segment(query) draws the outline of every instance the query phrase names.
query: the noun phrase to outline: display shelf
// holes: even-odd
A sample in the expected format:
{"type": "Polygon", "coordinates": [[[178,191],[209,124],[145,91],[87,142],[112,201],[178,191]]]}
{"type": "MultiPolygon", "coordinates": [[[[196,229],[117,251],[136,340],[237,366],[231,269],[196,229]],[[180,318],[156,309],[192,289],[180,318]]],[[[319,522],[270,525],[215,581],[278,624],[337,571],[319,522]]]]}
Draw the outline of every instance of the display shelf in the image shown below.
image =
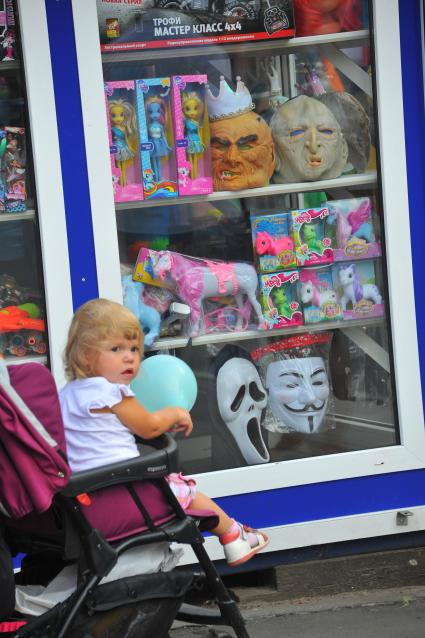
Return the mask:
{"type": "Polygon", "coordinates": [[[211,344],[222,343],[252,339],[267,339],[280,336],[296,334],[308,332],[319,332],[325,330],[330,330],[368,327],[381,325],[384,321],[384,317],[347,321],[339,321],[324,323],[309,324],[300,326],[290,326],[285,328],[268,331],[252,330],[228,332],[215,332],[191,338],[183,337],[162,338],[154,343],[150,351],[184,348],[188,345],[198,346],[211,344]]]}
{"type": "Polygon", "coordinates": [[[33,220],[35,219],[35,210],[31,209],[21,213],[5,213],[0,214],[0,222],[16,221],[33,220]]]}
{"type": "Polygon", "coordinates": [[[375,171],[368,171],[370,172],[359,174],[351,174],[337,178],[310,182],[305,182],[282,184],[273,184],[260,188],[247,189],[236,191],[219,191],[201,196],[188,196],[171,199],[151,199],[143,201],[125,202],[116,203],[115,206],[117,212],[142,208],[149,208],[159,206],[164,206],[211,201],[218,201],[241,198],[250,198],[266,196],[281,195],[314,191],[325,191],[344,188],[353,189],[365,186],[375,186],[377,179],[377,175],[375,171]]]}
{"type": "Polygon", "coordinates": [[[163,59],[169,60],[171,56],[178,58],[234,54],[245,57],[253,52],[257,55],[279,55],[293,53],[311,47],[330,44],[339,47],[351,47],[360,46],[369,39],[369,30],[360,30],[358,31],[301,37],[284,40],[260,41],[249,41],[241,43],[187,47],[178,47],[159,49],[147,49],[138,51],[112,52],[102,53],[102,63],[107,64],[125,63],[145,61],[150,62],[163,59]]]}
{"type": "Polygon", "coordinates": [[[16,60],[5,62],[0,62],[0,72],[4,73],[6,71],[15,71],[20,68],[20,62],[16,60]]]}

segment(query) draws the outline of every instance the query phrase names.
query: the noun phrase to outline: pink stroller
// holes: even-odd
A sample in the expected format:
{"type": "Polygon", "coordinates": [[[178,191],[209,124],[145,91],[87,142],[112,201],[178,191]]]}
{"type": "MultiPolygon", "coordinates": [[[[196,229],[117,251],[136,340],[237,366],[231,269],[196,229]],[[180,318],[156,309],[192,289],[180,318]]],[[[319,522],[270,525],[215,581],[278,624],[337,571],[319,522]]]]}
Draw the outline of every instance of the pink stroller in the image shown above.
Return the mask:
{"type": "Polygon", "coordinates": [[[218,524],[213,512],[183,511],[164,478],[169,472],[177,470],[177,445],[172,437],[165,435],[150,443],[149,451],[141,441],[141,457],[71,476],[66,460],[66,446],[55,383],[48,369],[36,362],[6,367],[0,360],[0,579],[3,601],[0,605],[0,622],[11,610],[14,585],[10,554],[25,553],[21,570],[16,579],[21,584],[46,583],[66,565],[76,564],[78,573],[76,589],[70,596],[39,616],[21,617],[16,625],[6,625],[10,636],[38,638],[121,638],[166,637],[175,618],[197,624],[230,626],[238,638],[248,638],[243,618],[204,549],[202,532],[218,524]],[[100,582],[129,550],[159,542],[190,544],[202,568],[176,568],[171,571],[128,576],[105,584],[100,582]],[[215,599],[218,607],[215,611],[186,603],[185,598],[194,589],[204,591],[207,597],[215,599]]]}

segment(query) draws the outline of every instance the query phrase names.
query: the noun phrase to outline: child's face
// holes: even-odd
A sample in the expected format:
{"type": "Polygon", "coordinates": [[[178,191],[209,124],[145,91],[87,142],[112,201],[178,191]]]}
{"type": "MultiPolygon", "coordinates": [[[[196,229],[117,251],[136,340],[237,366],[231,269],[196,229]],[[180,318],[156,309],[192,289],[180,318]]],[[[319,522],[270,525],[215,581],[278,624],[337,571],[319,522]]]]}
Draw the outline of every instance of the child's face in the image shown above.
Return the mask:
{"type": "Polygon", "coordinates": [[[107,379],[111,383],[119,383],[128,385],[136,376],[139,370],[141,359],[141,355],[138,338],[129,339],[118,336],[104,341],[103,341],[93,358],[89,358],[90,371],[93,376],[101,376],[107,379]]]}

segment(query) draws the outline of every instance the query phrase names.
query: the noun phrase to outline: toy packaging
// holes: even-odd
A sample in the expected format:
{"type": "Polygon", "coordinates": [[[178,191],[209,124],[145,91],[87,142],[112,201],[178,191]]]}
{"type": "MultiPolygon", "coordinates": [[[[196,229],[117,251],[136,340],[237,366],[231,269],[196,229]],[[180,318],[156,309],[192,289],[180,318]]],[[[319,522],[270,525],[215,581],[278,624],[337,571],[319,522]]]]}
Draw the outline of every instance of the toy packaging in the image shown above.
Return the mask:
{"type": "Polygon", "coordinates": [[[297,262],[297,266],[312,266],[332,263],[334,261],[333,248],[331,238],[326,235],[326,219],[330,213],[328,207],[320,207],[318,208],[300,209],[292,211],[293,229],[294,244],[297,262]]]}
{"type": "Polygon", "coordinates": [[[105,82],[105,94],[111,164],[114,198],[115,202],[139,201],[143,199],[143,194],[139,153],[139,144],[137,130],[135,81],[121,81],[105,82]]]}
{"type": "Polygon", "coordinates": [[[8,213],[21,212],[26,211],[26,201],[27,197],[26,186],[26,151],[25,128],[11,127],[0,127],[0,212],[8,213]]]}
{"type": "Polygon", "coordinates": [[[13,0],[3,0],[0,3],[0,61],[5,62],[17,60],[16,45],[15,20],[13,4],[13,0]]]}
{"type": "Polygon", "coordinates": [[[258,277],[254,267],[250,264],[243,262],[227,262],[197,258],[166,250],[157,251],[141,248],[133,275],[134,280],[147,284],[162,286],[172,291],[182,304],[186,304],[190,308],[189,329],[189,336],[194,337],[204,333],[217,330],[224,331],[244,331],[251,325],[250,318],[254,316],[252,326],[263,326],[264,320],[261,306],[257,299],[258,285],[258,277]]]}
{"type": "Polygon", "coordinates": [[[297,262],[294,250],[294,245],[292,229],[292,218],[290,213],[286,212],[267,215],[255,215],[251,216],[251,228],[254,252],[259,272],[264,273],[271,273],[295,267],[297,262]]]}
{"type": "Polygon", "coordinates": [[[181,46],[199,46],[224,43],[289,38],[295,35],[293,8],[292,0],[221,0],[214,2],[210,0],[130,0],[97,0],[97,10],[101,51],[118,51],[139,50],[151,48],[173,48],[181,46]]]}
{"type": "Polygon", "coordinates": [[[137,108],[139,129],[141,164],[144,195],[144,199],[173,198],[178,196],[176,157],[171,102],[171,80],[168,76],[163,78],[157,78],[136,80],[137,108]]]}
{"type": "Polygon", "coordinates": [[[299,298],[302,304],[304,318],[304,322],[308,324],[320,322],[342,320],[343,316],[342,308],[336,291],[334,286],[333,275],[331,267],[322,267],[324,268],[305,269],[300,272],[299,294],[299,298]]]}
{"type": "Polygon", "coordinates": [[[345,263],[332,266],[333,274],[333,281],[340,301],[344,319],[347,320],[369,318],[382,316],[384,313],[384,306],[383,302],[382,291],[376,284],[375,270],[373,261],[361,261],[354,263],[345,263]]]}
{"type": "Polygon", "coordinates": [[[260,275],[260,293],[266,329],[269,330],[299,325],[303,325],[303,317],[297,295],[297,286],[299,279],[299,275],[298,271],[294,270],[293,271],[281,272],[260,275]]]}
{"type": "Polygon", "coordinates": [[[329,215],[326,221],[326,228],[334,246],[334,261],[344,261],[377,257],[381,255],[381,248],[380,243],[376,238],[374,227],[372,199],[365,197],[357,198],[329,201],[325,204],[329,210],[329,215]]]}
{"type": "Polygon", "coordinates": [[[207,75],[186,75],[172,77],[172,93],[177,166],[179,195],[199,195],[211,193],[213,189],[212,184],[210,142],[208,111],[205,92],[207,81],[207,75]]]}

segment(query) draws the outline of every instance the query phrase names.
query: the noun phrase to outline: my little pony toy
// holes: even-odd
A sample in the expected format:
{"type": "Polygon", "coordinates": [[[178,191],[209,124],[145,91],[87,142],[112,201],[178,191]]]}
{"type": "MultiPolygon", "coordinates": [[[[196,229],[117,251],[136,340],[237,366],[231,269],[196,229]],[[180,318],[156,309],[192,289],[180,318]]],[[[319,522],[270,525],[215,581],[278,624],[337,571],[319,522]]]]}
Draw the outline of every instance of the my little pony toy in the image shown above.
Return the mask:
{"type": "MultiPolygon", "coordinates": [[[[240,262],[228,263],[190,258],[175,252],[165,251],[159,251],[152,260],[152,268],[155,276],[170,283],[181,300],[189,305],[191,309],[191,336],[198,336],[200,329],[203,299],[232,295],[235,299],[238,308],[242,311],[244,306],[244,297],[247,297],[256,314],[260,327],[264,326],[264,318],[256,294],[258,284],[257,273],[252,265],[240,262]]],[[[236,330],[242,330],[243,318],[240,313],[237,320],[236,330]]]]}
{"type": "Polygon", "coordinates": [[[255,240],[255,249],[258,255],[263,255],[265,254],[275,256],[286,251],[294,251],[294,242],[289,236],[273,237],[266,231],[258,231],[255,240]]]}
{"type": "Polygon", "coordinates": [[[338,303],[336,292],[332,288],[321,291],[319,289],[321,283],[314,271],[305,270],[300,273],[301,289],[300,294],[301,300],[303,304],[310,304],[322,308],[327,303],[338,303]]]}
{"type": "Polygon", "coordinates": [[[347,266],[341,266],[339,270],[339,279],[343,289],[343,294],[340,300],[343,311],[347,310],[347,306],[350,301],[353,309],[361,300],[368,300],[377,305],[382,304],[382,297],[378,288],[375,284],[368,283],[362,284],[360,283],[355,264],[351,264],[347,266]]]}
{"type": "Polygon", "coordinates": [[[340,248],[345,248],[350,237],[356,237],[363,240],[368,243],[375,242],[375,237],[371,220],[371,203],[369,199],[365,199],[356,209],[352,211],[346,216],[341,213],[337,214],[337,243],[340,248]]]}
{"type": "Polygon", "coordinates": [[[123,299],[124,305],[132,311],[138,319],[142,327],[145,334],[144,342],[146,347],[151,347],[156,339],[159,337],[160,331],[161,317],[158,311],[154,308],[144,303],[142,298],[144,287],[143,283],[137,281],[133,281],[131,275],[126,275],[122,277],[123,299]]]}

